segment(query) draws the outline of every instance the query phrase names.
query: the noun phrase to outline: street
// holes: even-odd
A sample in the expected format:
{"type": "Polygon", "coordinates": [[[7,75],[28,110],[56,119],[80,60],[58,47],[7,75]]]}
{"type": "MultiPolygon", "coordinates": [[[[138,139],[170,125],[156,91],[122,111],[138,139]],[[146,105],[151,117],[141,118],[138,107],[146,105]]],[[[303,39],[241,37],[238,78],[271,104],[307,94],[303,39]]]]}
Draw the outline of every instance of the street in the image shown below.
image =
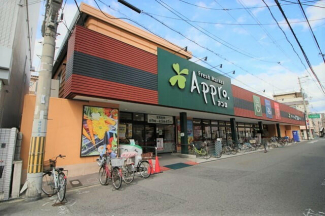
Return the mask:
{"type": "Polygon", "coordinates": [[[107,186],[96,185],[80,189],[73,189],[68,191],[66,196],[67,202],[62,205],[53,205],[57,196],[49,198],[45,197],[37,202],[27,202],[20,200],[0,203],[0,215],[129,215],[325,215],[325,138],[320,138],[314,140],[274,149],[267,153],[259,152],[200,164],[180,169],[166,171],[161,174],[153,175],[148,180],[136,176],[134,182],[129,185],[123,184],[120,190],[114,190],[111,183],[107,186]]]}

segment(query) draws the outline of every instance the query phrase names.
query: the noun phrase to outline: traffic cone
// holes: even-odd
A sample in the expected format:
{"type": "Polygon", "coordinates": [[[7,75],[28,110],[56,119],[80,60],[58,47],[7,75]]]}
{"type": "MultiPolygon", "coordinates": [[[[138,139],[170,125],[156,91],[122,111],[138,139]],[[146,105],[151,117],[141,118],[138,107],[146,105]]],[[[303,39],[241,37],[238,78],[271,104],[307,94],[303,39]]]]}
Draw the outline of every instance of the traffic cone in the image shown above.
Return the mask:
{"type": "Polygon", "coordinates": [[[149,163],[149,167],[150,165],[149,170],[150,174],[154,174],[155,173],[153,167],[152,161],[150,158],[149,163]]]}
{"type": "Polygon", "coordinates": [[[161,173],[160,167],[158,159],[158,156],[156,156],[155,161],[155,173],[161,173]]]}

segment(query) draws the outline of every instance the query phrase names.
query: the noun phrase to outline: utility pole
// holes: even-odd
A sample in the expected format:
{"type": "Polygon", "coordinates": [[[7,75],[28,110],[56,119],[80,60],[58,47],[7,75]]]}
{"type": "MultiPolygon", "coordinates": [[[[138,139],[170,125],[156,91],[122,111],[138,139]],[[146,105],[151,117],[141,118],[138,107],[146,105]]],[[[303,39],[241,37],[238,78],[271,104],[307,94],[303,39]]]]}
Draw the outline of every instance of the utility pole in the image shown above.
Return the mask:
{"type": "Polygon", "coordinates": [[[59,9],[61,8],[62,0],[47,0],[46,7],[46,12],[42,27],[42,35],[44,38],[41,62],[36,99],[34,116],[32,130],[27,171],[27,180],[25,184],[27,185],[26,200],[29,201],[37,200],[41,198],[41,191],[43,168],[43,162],[44,158],[48,116],[48,111],[51,88],[51,80],[55,49],[55,38],[56,40],[58,22],[57,21],[59,9]]]}
{"type": "Polygon", "coordinates": [[[300,89],[301,95],[302,93],[303,102],[305,113],[305,120],[306,126],[307,138],[308,140],[312,139],[311,136],[310,122],[307,123],[309,124],[308,126],[306,122],[308,121],[308,113],[309,115],[307,108],[306,109],[306,104],[305,102],[303,90],[302,88],[300,79],[303,78],[307,77],[309,76],[304,76],[306,77],[302,77],[300,78],[299,76],[298,78],[300,89]],[[308,129],[308,133],[307,131],[308,129]]]}

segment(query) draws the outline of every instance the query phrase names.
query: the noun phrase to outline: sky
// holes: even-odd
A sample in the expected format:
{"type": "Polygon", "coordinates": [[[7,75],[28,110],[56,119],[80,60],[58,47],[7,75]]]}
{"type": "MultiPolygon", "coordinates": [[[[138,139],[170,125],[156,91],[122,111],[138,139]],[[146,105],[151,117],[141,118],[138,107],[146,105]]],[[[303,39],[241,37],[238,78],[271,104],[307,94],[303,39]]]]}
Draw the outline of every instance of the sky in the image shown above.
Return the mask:
{"type": "MultiPolygon", "coordinates": [[[[215,71],[230,77],[233,84],[261,95],[272,99],[274,94],[300,91],[298,77],[300,77],[302,87],[307,96],[306,100],[309,101],[309,109],[311,113],[325,113],[325,95],[307,63],[301,50],[284,17],[273,0],[243,0],[126,0],[131,4],[141,10],[140,14],[121,4],[116,0],[76,0],[79,6],[82,1],[98,9],[97,3],[102,11],[132,24],[157,35],[181,47],[186,47],[194,55],[191,60],[207,68],[211,68],[215,71]],[[203,57],[207,57],[207,61],[203,61],[203,57]],[[216,66],[222,64],[222,69],[216,66]]],[[[303,11],[298,3],[298,0],[279,0],[280,5],[311,65],[325,92],[325,65],[321,53],[325,54],[325,0],[301,0],[303,11]],[[306,21],[304,14],[306,14],[310,27],[306,21]]],[[[43,39],[40,31],[42,22],[44,18],[44,0],[41,5],[39,24],[33,62],[34,67],[39,70],[41,52],[43,39]]],[[[64,14],[64,22],[69,27],[74,16],[78,9],[74,0],[66,0],[60,13],[64,14]]],[[[56,41],[56,48],[60,47],[68,28],[61,22],[58,27],[58,35],[56,41]]]]}

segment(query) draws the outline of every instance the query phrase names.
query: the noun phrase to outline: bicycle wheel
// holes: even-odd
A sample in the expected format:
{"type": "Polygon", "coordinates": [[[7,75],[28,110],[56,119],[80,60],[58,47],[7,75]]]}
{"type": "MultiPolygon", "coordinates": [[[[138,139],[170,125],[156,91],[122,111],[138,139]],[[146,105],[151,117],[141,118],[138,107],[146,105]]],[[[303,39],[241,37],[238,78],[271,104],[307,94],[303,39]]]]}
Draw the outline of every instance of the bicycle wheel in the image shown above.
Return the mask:
{"type": "Polygon", "coordinates": [[[66,192],[66,179],[65,174],[61,172],[60,174],[59,172],[58,179],[58,190],[57,197],[58,195],[58,199],[61,203],[64,200],[66,192]]]}
{"type": "Polygon", "coordinates": [[[148,178],[150,176],[152,167],[150,167],[150,165],[148,161],[141,161],[141,163],[139,165],[139,169],[140,175],[144,178],[148,178]]]}
{"type": "Polygon", "coordinates": [[[132,165],[127,165],[123,171],[123,178],[124,182],[128,184],[132,182],[134,179],[135,171],[133,171],[132,167],[133,169],[132,165]]]}
{"type": "Polygon", "coordinates": [[[108,183],[108,178],[105,168],[105,166],[101,166],[103,167],[100,167],[99,172],[99,181],[101,185],[107,185],[108,183]]]}
{"type": "Polygon", "coordinates": [[[119,189],[121,187],[122,183],[122,177],[120,173],[120,168],[116,167],[114,167],[112,171],[112,183],[115,189],[119,189]]]}
{"type": "Polygon", "coordinates": [[[51,196],[55,194],[56,193],[54,179],[52,173],[53,172],[46,172],[48,173],[44,173],[42,179],[42,190],[46,195],[51,196]]]}

